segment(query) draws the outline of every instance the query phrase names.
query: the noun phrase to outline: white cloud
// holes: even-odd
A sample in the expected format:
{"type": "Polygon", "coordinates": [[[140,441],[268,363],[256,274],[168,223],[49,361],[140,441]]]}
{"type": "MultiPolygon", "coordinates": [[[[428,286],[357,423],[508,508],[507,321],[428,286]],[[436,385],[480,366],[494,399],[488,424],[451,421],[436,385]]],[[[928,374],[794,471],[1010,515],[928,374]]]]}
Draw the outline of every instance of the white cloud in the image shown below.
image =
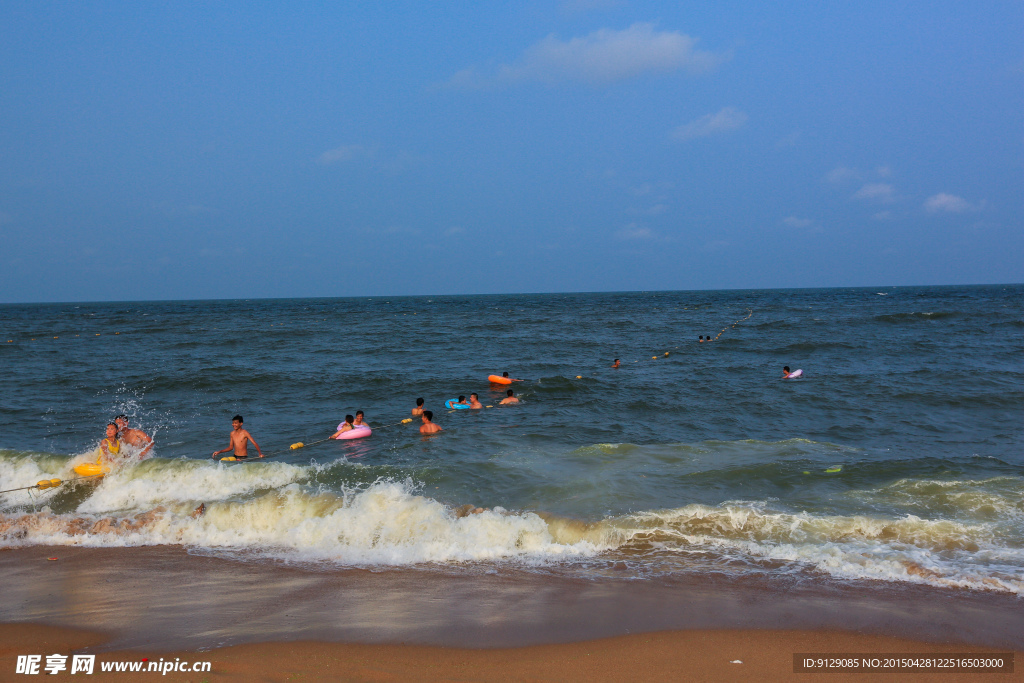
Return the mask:
{"type": "Polygon", "coordinates": [[[733,107],[726,107],[716,113],[705,115],[693,121],[678,127],[670,134],[674,140],[684,141],[736,129],[744,125],[748,118],[745,113],[733,107]]]}
{"type": "Polygon", "coordinates": [[[634,222],[615,233],[617,238],[625,240],[648,240],[653,239],[656,235],[649,228],[637,226],[634,222]]]}
{"type": "Polygon", "coordinates": [[[367,154],[367,150],[361,145],[345,145],[323,152],[317,160],[319,164],[326,165],[344,161],[348,161],[363,155],[367,154]]]}
{"type": "Polygon", "coordinates": [[[924,203],[924,208],[931,213],[943,212],[958,213],[974,210],[977,208],[962,198],[958,196],[945,193],[939,193],[928,198],[924,203]]]}
{"type": "Polygon", "coordinates": [[[853,196],[854,199],[889,203],[895,200],[894,194],[894,189],[891,184],[877,183],[868,183],[861,187],[853,196]]]}
{"type": "Polygon", "coordinates": [[[790,216],[781,221],[786,225],[797,228],[805,228],[811,226],[814,221],[810,219],[805,219],[794,216],[790,216]]]}
{"type": "Polygon", "coordinates": [[[526,49],[516,62],[500,66],[494,76],[481,73],[475,68],[464,69],[451,78],[448,85],[459,87],[478,87],[497,82],[513,82],[536,81],[551,83],[566,81],[581,81],[593,83],[604,83],[632,78],[646,72],[670,72],[684,70],[695,74],[710,71],[727,57],[696,49],[697,40],[676,31],[658,31],[651,23],[637,23],[624,30],[600,29],[585,36],[563,40],[552,34],[526,49]]]}

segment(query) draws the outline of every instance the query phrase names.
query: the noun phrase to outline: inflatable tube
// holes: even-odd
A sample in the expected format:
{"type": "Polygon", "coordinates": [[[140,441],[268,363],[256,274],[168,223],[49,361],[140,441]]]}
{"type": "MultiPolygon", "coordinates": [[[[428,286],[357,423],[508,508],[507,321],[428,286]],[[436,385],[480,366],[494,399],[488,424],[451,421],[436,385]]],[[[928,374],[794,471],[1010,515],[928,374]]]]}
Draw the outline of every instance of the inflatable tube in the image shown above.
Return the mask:
{"type": "Polygon", "coordinates": [[[501,384],[511,384],[512,380],[511,378],[494,375],[493,374],[488,376],[488,380],[492,383],[501,384]]]}
{"type": "Polygon", "coordinates": [[[89,476],[101,476],[110,472],[110,467],[102,465],[98,463],[84,463],[74,467],[73,471],[80,476],[86,477],[89,476]]]}
{"type": "Polygon", "coordinates": [[[463,404],[459,404],[456,399],[449,399],[444,404],[447,409],[469,409],[471,406],[467,403],[463,404]]]}
{"type": "Polygon", "coordinates": [[[801,377],[803,372],[802,369],[798,369],[789,373],[784,379],[793,379],[801,377]]]}
{"type": "Polygon", "coordinates": [[[341,434],[336,438],[339,440],[347,440],[363,438],[371,436],[372,432],[371,428],[364,426],[356,427],[341,434]]]}

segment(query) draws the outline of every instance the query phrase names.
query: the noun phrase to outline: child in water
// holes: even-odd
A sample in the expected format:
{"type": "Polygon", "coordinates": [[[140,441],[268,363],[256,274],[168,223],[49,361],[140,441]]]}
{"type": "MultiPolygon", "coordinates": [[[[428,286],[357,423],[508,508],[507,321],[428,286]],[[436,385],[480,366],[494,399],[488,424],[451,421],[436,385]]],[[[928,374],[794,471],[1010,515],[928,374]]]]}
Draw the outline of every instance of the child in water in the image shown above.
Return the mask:
{"type": "Polygon", "coordinates": [[[118,427],[116,423],[112,422],[106,426],[106,437],[100,441],[99,448],[102,458],[108,462],[112,462],[119,457],[122,446],[122,443],[118,436],[118,427]]]}
{"type": "Polygon", "coordinates": [[[233,449],[233,456],[237,459],[243,459],[248,457],[247,446],[249,442],[256,448],[260,458],[264,457],[259,445],[255,441],[249,432],[243,428],[243,419],[241,415],[235,415],[232,420],[232,431],[229,437],[229,447],[212,453],[213,460],[220,454],[233,449]]]}

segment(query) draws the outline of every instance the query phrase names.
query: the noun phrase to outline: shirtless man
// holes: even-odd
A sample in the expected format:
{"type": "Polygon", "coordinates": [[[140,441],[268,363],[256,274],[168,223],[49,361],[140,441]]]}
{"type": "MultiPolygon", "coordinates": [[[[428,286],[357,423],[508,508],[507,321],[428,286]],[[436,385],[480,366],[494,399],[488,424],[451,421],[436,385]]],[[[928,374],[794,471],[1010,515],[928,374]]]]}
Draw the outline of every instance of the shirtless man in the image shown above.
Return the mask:
{"type": "Polygon", "coordinates": [[[112,462],[120,457],[123,444],[118,437],[118,427],[113,421],[106,426],[106,437],[100,441],[99,446],[101,453],[101,457],[108,462],[112,462]]]}
{"type": "Polygon", "coordinates": [[[471,393],[470,398],[470,409],[479,409],[483,408],[483,404],[479,400],[477,393],[471,393]]]}
{"type": "Polygon", "coordinates": [[[442,431],[442,428],[432,422],[433,412],[425,409],[421,414],[422,424],[419,430],[421,434],[428,435],[442,431]]]}
{"type": "Polygon", "coordinates": [[[423,410],[424,398],[416,398],[416,407],[412,408],[411,414],[414,416],[419,416],[423,414],[423,410]]]}
{"type": "Polygon", "coordinates": [[[616,358],[614,361],[613,365],[610,367],[615,368],[619,368],[620,366],[620,359],[616,358]]]}
{"type": "Polygon", "coordinates": [[[141,459],[148,455],[154,444],[153,440],[142,430],[128,427],[128,418],[123,414],[117,416],[114,421],[118,428],[121,440],[126,444],[139,449],[138,457],[141,459]]]}
{"type": "Polygon", "coordinates": [[[229,447],[212,453],[213,460],[220,454],[233,449],[233,456],[237,459],[243,459],[248,457],[247,446],[249,442],[256,448],[260,458],[264,457],[260,447],[254,440],[249,432],[243,428],[243,418],[239,415],[235,415],[232,420],[232,426],[233,430],[229,437],[229,447]]]}
{"type": "Polygon", "coordinates": [[[504,399],[499,402],[503,405],[513,404],[517,404],[520,402],[518,398],[514,396],[514,393],[512,389],[506,391],[507,395],[504,399]]]}

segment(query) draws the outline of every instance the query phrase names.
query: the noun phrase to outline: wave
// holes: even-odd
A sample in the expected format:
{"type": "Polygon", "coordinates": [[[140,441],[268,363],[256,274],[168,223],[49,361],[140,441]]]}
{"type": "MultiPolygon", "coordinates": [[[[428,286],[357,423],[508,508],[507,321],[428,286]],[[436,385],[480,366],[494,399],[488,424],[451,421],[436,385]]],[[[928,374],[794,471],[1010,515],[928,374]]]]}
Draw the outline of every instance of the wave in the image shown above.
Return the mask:
{"type": "MultiPolygon", "coordinates": [[[[28,495],[23,491],[0,496],[0,544],[8,546],[52,545],[109,546],[181,545],[200,551],[339,566],[379,567],[498,562],[530,567],[580,567],[596,561],[627,559],[640,575],[654,571],[691,571],[699,564],[766,571],[812,571],[843,579],[874,579],[1024,594],[1024,479],[1004,474],[975,480],[905,477],[879,485],[861,484],[832,490],[834,500],[858,508],[854,514],[824,507],[791,508],[771,499],[725,501],[717,505],[692,503],[673,508],[615,515],[589,521],[537,510],[479,509],[473,501],[443,501],[426,494],[414,480],[374,476],[378,469],[340,460],[325,465],[254,462],[234,466],[206,461],[153,459],[117,469],[97,483],[78,483],[28,495]]],[[[0,480],[5,484],[69,476],[72,464],[87,457],[0,451],[0,480]]],[[[820,443],[792,440],[793,461],[748,466],[748,479],[799,476],[800,451],[820,448],[820,443]]],[[[646,447],[629,444],[596,444],[573,452],[579,459],[628,455],[646,447]]],[[[661,453],[698,454],[716,442],[678,446],[661,453]]],[[[751,441],[748,448],[779,448],[777,443],[751,441]]],[[[832,487],[843,479],[826,478],[832,487]]]]}

